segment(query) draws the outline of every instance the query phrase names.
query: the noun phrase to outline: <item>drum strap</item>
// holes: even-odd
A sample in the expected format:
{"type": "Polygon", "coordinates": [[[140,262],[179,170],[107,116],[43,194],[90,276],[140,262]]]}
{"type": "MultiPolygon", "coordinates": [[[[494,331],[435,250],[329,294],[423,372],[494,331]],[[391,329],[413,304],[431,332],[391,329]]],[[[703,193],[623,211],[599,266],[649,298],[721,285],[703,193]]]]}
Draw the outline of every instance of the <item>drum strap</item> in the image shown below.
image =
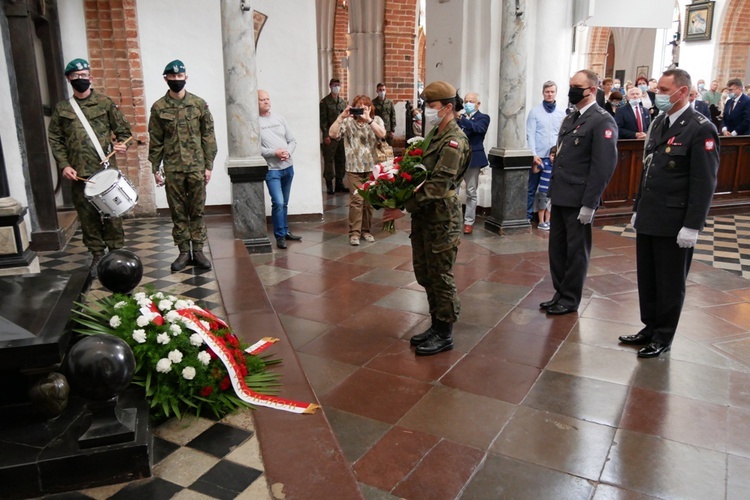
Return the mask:
{"type": "Polygon", "coordinates": [[[76,97],[71,97],[69,101],[73,109],[87,133],[103,163],[106,159],[106,155],[105,155],[97,138],[87,119],[83,113],[75,98],[76,97]]]}

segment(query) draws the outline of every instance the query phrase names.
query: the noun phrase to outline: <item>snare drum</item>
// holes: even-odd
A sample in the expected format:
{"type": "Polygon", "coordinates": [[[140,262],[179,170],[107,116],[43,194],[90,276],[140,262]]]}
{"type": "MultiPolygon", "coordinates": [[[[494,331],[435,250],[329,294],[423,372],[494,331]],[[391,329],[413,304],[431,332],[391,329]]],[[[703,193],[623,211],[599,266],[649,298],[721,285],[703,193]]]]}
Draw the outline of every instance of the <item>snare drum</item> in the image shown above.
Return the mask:
{"type": "Polygon", "coordinates": [[[138,195],[134,188],[127,179],[117,170],[113,168],[103,170],[90,177],[86,183],[84,190],[84,195],[97,209],[100,213],[106,217],[121,217],[134,208],[138,200],[138,195]]]}

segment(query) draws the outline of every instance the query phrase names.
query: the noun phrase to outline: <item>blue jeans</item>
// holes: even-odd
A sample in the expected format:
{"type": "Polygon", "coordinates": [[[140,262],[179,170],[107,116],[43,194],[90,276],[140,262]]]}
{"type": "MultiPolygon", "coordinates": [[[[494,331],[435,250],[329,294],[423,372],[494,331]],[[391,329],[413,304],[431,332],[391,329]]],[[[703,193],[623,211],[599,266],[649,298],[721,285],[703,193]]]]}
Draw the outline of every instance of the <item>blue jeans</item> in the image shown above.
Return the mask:
{"type": "Polygon", "coordinates": [[[266,177],[266,182],[271,199],[272,205],[272,221],[275,239],[284,238],[288,232],[287,219],[287,209],[294,172],[293,165],[281,170],[269,170],[266,177]]]}

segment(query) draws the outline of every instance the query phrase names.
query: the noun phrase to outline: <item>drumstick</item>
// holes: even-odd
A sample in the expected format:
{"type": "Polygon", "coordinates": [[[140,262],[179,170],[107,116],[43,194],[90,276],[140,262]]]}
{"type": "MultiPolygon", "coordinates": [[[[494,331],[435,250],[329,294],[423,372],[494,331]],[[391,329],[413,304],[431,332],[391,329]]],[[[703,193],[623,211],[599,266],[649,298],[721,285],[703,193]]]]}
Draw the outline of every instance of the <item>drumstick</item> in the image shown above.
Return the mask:
{"type": "Polygon", "coordinates": [[[82,181],[94,184],[95,182],[89,179],[87,179],[76,176],[75,179],[81,181],[82,181]]]}
{"type": "MultiPolygon", "coordinates": [[[[114,149],[109,155],[107,155],[105,159],[100,162],[100,164],[103,164],[109,160],[115,153],[114,149]]],[[[131,139],[132,141],[133,136],[131,136],[123,142],[122,143],[123,145],[127,144],[131,139]]]]}

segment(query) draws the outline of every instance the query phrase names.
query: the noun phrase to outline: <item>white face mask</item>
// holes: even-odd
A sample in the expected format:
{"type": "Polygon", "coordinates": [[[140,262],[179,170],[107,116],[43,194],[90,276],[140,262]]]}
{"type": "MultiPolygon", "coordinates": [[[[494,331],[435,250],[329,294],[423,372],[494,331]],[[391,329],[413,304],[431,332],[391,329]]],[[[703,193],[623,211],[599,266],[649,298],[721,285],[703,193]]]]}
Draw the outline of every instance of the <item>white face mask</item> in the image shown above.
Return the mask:
{"type": "Polygon", "coordinates": [[[336,85],[331,87],[331,90],[334,95],[339,93],[340,89],[340,86],[336,85]]]}
{"type": "Polygon", "coordinates": [[[440,110],[431,108],[426,108],[424,113],[426,122],[430,125],[434,126],[438,125],[441,121],[441,117],[439,115],[440,110]]]}
{"type": "Polygon", "coordinates": [[[377,94],[380,99],[384,99],[386,95],[386,92],[384,91],[381,91],[377,92],[377,94]]]}

